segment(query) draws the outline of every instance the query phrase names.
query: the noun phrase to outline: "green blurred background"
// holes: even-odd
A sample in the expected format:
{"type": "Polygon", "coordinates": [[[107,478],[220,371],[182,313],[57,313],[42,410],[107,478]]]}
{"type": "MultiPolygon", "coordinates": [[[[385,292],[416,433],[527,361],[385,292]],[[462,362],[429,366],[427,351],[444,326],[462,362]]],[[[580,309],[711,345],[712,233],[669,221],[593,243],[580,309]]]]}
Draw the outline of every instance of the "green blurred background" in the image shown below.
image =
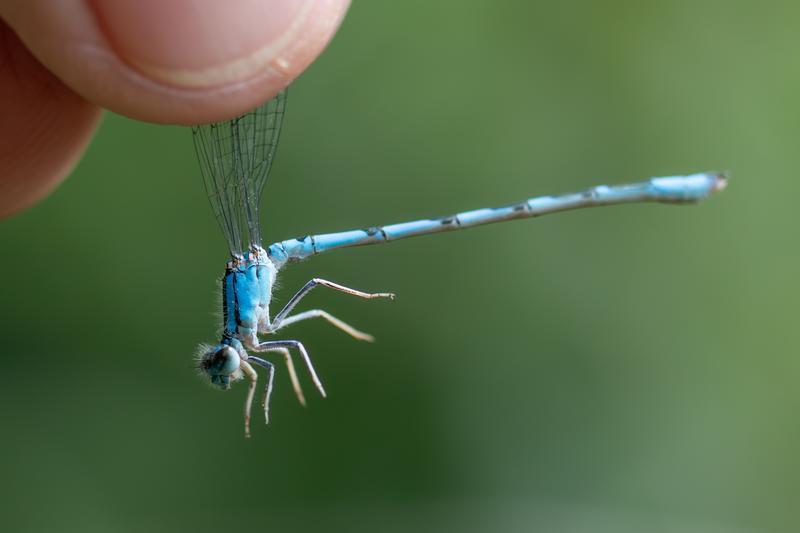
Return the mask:
{"type": "Polygon", "coordinates": [[[731,187],[699,207],[631,206],[585,211],[336,253],[285,269],[277,296],[281,302],[314,275],[366,290],[396,291],[396,302],[367,302],[320,290],[301,305],[322,308],[378,337],[374,345],[356,342],[323,323],[305,322],[289,331],[307,345],[330,394],[323,402],[303,375],[309,408],[296,405],[283,365],[279,365],[270,428],[256,420],[253,440],[243,440],[241,411],[245,386],[223,394],[203,384],[191,366],[196,343],[216,340],[216,279],[221,275],[227,249],[204,195],[188,129],[139,123],[109,114],[85,157],[68,181],[38,207],[0,224],[3,380],[0,396],[0,516],[12,531],[328,531],[785,532],[799,531],[800,459],[797,208],[800,131],[800,3],[707,0],[658,2],[535,2],[442,0],[435,2],[356,2],[327,52],[292,87],[279,154],[264,196],[263,220],[267,241],[450,213],[609,182],[713,169],[732,170],[731,187]]]}

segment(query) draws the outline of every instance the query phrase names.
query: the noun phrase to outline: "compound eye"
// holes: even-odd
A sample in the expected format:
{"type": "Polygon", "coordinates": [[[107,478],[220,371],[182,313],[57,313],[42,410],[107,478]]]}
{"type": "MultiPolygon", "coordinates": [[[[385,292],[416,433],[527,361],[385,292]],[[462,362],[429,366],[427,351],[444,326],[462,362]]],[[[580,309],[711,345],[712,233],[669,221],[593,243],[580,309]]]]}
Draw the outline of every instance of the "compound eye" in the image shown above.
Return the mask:
{"type": "Polygon", "coordinates": [[[237,351],[229,346],[225,346],[211,355],[208,367],[208,373],[214,375],[229,376],[239,369],[240,363],[240,357],[237,351]]]}

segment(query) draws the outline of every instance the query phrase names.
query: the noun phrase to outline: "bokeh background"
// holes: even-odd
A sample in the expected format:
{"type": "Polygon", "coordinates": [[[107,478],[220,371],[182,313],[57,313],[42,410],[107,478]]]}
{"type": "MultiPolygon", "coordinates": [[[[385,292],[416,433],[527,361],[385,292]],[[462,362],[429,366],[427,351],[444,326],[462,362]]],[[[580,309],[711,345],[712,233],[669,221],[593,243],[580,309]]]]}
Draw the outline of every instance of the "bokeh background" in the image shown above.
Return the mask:
{"type": "Polygon", "coordinates": [[[435,2],[356,2],[328,51],[292,86],[278,158],[263,198],[263,224],[269,242],[298,235],[403,221],[608,183],[712,169],[732,170],[730,189],[697,207],[643,205],[584,211],[339,252],[285,269],[277,297],[281,302],[313,276],[368,290],[394,290],[396,302],[366,302],[319,289],[301,307],[321,307],[378,337],[374,345],[359,343],[321,322],[307,322],[286,331],[307,345],[330,394],[323,402],[303,375],[309,408],[297,406],[283,366],[279,365],[270,428],[255,420],[253,440],[242,439],[243,385],[223,394],[196,377],[191,360],[197,343],[215,341],[216,284],[226,258],[225,244],[205,199],[188,129],[139,123],[110,114],[74,175],[42,204],[0,225],[3,385],[0,389],[0,515],[8,531],[316,531],[791,532],[800,529],[800,388],[797,207],[800,134],[800,3],[717,0],[533,2],[442,0],[435,2]]]}

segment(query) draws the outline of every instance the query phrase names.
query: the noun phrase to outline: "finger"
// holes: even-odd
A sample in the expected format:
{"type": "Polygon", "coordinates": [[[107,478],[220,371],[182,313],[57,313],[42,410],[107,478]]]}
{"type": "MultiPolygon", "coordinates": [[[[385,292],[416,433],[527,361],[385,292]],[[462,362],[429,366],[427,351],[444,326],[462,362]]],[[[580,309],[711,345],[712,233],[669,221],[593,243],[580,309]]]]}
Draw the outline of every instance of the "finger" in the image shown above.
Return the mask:
{"type": "Polygon", "coordinates": [[[0,5],[0,15],[8,21],[37,58],[68,85],[87,99],[109,109],[138,119],[157,122],[186,124],[226,119],[262,103],[294,79],[321,53],[337,28],[349,4],[348,0],[71,0],[4,0],[0,5]]]}
{"type": "Polygon", "coordinates": [[[9,28],[0,21],[0,131],[0,219],[37,202],[66,177],[79,158],[96,127],[101,109],[89,103],[65,86],[33,57],[9,28]]]}

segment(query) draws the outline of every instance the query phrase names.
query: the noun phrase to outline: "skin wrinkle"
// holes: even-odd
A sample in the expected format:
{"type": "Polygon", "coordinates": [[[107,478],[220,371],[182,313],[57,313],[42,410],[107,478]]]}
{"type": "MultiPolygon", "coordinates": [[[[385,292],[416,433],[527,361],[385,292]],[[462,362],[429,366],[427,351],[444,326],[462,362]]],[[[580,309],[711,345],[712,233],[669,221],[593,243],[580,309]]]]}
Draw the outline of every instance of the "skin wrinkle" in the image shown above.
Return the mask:
{"type": "MultiPolygon", "coordinates": [[[[208,115],[205,106],[206,100],[210,98],[219,98],[253,90],[254,96],[259,97],[263,94],[261,88],[267,80],[274,78],[274,72],[270,69],[266,69],[260,74],[246,80],[214,88],[198,89],[181,88],[162,84],[129,67],[114,54],[105,49],[92,45],[77,45],[83,55],[93,57],[92,62],[96,65],[104,62],[111,70],[116,70],[131,86],[127,87],[123,97],[127,98],[130,93],[130,102],[135,102],[138,89],[148,90],[178,100],[177,106],[186,107],[186,113],[191,114],[202,107],[208,117],[207,122],[224,120],[248,110],[259,103],[246,104],[232,113],[228,110],[219,115],[208,115]]],[[[158,116],[150,118],[150,122],[161,123],[175,123],[169,120],[160,120],[158,116]]],[[[189,125],[195,123],[190,121],[178,121],[179,124],[189,125]]],[[[284,87],[276,86],[274,90],[276,94],[284,87]]]]}
{"type": "Polygon", "coordinates": [[[224,96],[237,91],[244,87],[252,86],[256,80],[266,78],[267,72],[245,80],[228,84],[223,86],[199,89],[178,87],[162,84],[135,70],[128,69],[126,64],[119,59],[117,55],[102,47],[87,44],[75,46],[81,53],[95,58],[100,61],[107,63],[110,67],[117,69],[130,81],[148,90],[156,91],[165,95],[187,98],[203,98],[209,96],[224,96]]]}
{"type": "Polygon", "coordinates": [[[180,86],[193,87],[206,87],[231,82],[231,80],[247,79],[264,67],[281,61],[280,53],[299,35],[315,5],[314,0],[307,0],[291,24],[280,37],[271,43],[242,58],[219,65],[208,67],[200,70],[178,69],[170,69],[147,64],[133,60],[132,64],[147,74],[158,79],[175,83],[180,86]]]}

